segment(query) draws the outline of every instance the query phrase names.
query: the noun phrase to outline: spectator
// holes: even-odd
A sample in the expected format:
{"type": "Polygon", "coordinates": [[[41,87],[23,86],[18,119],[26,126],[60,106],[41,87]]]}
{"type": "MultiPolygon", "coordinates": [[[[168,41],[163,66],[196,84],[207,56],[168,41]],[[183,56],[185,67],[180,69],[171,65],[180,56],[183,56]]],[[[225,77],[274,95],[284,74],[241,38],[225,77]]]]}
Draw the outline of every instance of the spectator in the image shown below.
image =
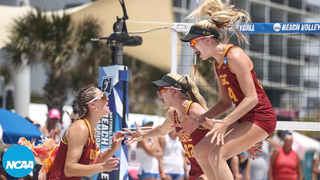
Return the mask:
{"type": "Polygon", "coordinates": [[[52,135],[51,133],[53,133],[53,137],[56,143],[59,143],[60,141],[61,136],[60,136],[62,128],[62,126],[60,122],[61,117],[60,115],[60,111],[57,109],[50,109],[48,115],[47,121],[46,122],[46,126],[45,126],[49,134],[52,135]]]}
{"type": "MultiPolygon", "coordinates": [[[[68,111],[67,113],[69,116],[72,124],[75,120],[79,119],[79,111],[80,113],[79,107],[76,100],[74,100],[72,104],[72,111],[71,116],[68,111]]],[[[67,129],[70,125],[70,123],[65,125],[65,124],[63,125],[68,127],[63,127],[60,134],[61,138],[63,136],[67,129]]]]}
{"type": "Polygon", "coordinates": [[[232,172],[234,177],[234,180],[251,180],[250,173],[250,166],[251,162],[246,152],[241,153],[227,160],[228,165],[232,172]]]}
{"type": "Polygon", "coordinates": [[[269,180],[302,180],[303,178],[302,169],[301,165],[300,160],[297,154],[292,148],[292,144],[293,140],[291,135],[286,135],[284,138],[284,142],[282,147],[280,147],[277,151],[273,152],[270,158],[269,175],[269,180]]]}
{"type": "MultiPolygon", "coordinates": [[[[128,146],[128,166],[129,180],[138,180],[138,171],[140,167],[140,160],[137,151],[137,142],[134,142],[128,146]]],[[[135,128],[135,124],[133,124],[130,126],[132,130],[133,129],[135,128]]]]}
{"type": "Polygon", "coordinates": [[[176,133],[173,129],[169,134],[168,134],[159,138],[161,149],[162,147],[163,153],[163,172],[160,173],[161,177],[162,180],[183,180],[185,175],[187,171],[186,167],[186,163],[183,152],[184,152],[181,145],[180,144],[179,140],[175,137],[176,133]]]}
{"type": "MultiPolygon", "coordinates": [[[[162,158],[162,152],[161,148],[159,144],[158,138],[148,138],[142,140],[137,143],[137,152],[139,155],[140,163],[140,167],[138,173],[139,180],[160,180],[159,167],[159,165],[158,158],[162,158]]],[[[143,121],[142,123],[142,127],[149,127],[151,128],[153,126],[153,122],[151,117],[150,116],[146,116],[143,121]]]]}
{"type": "Polygon", "coordinates": [[[250,172],[251,180],[268,180],[268,173],[269,169],[270,157],[273,151],[278,149],[281,146],[275,140],[271,138],[266,138],[268,139],[261,141],[263,142],[262,146],[258,147],[264,152],[262,153],[258,153],[259,156],[255,158],[255,160],[251,162],[250,172]]]}
{"type": "Polygon", "coordinates": [[[43,130],[40,124],[36,121],[32,120],[28,117],[25,117],[25,119],[26,119],[31,123],[38,129],[42,132],[43,132],[43,130]]]}
{"type": "Polygon", "coordinates": [[[318,154],[314,160],[313,167],[314,180],[320,180],[320,161],[319,163],[320,159],[320,154],[318,154]]]}

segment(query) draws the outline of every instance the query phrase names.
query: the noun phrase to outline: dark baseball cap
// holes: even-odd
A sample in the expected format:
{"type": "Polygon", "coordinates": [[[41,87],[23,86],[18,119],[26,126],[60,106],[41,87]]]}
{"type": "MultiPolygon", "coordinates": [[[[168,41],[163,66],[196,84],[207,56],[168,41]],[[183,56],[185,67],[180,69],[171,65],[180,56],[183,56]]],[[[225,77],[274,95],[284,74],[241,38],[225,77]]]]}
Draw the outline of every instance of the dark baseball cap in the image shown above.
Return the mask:
{"type": "Polygon", "coordinates": [[[153,86],[158,87],[160,87],[173,86],[173,87],[181,89],[181,90],[185,95],[188,92],[189,88],[184,85],[167,75],[164,75],[160,80],[154,81],[152,82],[153,86]]]}
{"type": "Polygon", "coordinates": [[[179,39],[184,42],[188,42],[193,39],[199,36],[211,36],[217,39],[218,39],[219,35],[219,33],[215,31],[211,31],[206,29],[195,26],[192,26],[188,32],[182,37],[179,39]]]}

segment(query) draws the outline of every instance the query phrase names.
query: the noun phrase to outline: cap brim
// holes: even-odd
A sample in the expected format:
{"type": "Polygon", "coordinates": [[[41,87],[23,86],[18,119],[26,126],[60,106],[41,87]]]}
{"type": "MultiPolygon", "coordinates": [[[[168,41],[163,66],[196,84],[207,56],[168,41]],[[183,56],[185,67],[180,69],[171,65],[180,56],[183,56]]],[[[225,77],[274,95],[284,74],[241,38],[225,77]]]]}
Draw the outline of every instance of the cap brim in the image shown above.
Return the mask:
{"type": "Polygon", "coordinates": [[[49,115],[48,117],[51,119],[56,118],[60,120],[60,116],[53,115],[51,116],[49,115]]]}
{"type": "Polygon", "coordinates": [[[201,35],[197,34],[191,34],[189,33],[180,38],[180,40],[184,42],[188,42],[193,39],[201,35]]]}
{"type": "Polygon", "coordinates": [[[154,81],[152,82],[153,86],[158,87],[166,86],[170,86],[172,85],[162,80],[156,80],[158,81],[154,81]]]}
{"type": "Polygon", "coordinates": [[[151,120],[148,120],[142,123],[143,125],[151,123],[153,124],[155,123],[151,120]]]}

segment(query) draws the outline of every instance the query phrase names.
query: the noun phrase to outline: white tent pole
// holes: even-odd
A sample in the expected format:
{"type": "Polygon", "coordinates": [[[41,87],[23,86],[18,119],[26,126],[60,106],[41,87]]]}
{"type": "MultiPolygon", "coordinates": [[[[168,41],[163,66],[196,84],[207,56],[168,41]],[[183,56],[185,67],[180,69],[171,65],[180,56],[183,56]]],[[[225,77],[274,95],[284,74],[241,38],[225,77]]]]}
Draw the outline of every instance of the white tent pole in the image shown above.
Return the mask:
{"type": "MultiPolygon", "coordinates": [[[[171,33],[171,73],[177,74],[177,32],[172,30],[171,33]]],[[[171,27],[174,29],[175,29],[175,26],[171,27]]]]}
{"type": "Polygon", "coordinates": [[[17,70],[14,83],[15,90],[14,93],[14,108],[16,113],[24,117],[29,116],[30,93],[30,67],[27,63],[27,57],[24,53],[21,55],[22,65],[19,70],[17,70]]]}

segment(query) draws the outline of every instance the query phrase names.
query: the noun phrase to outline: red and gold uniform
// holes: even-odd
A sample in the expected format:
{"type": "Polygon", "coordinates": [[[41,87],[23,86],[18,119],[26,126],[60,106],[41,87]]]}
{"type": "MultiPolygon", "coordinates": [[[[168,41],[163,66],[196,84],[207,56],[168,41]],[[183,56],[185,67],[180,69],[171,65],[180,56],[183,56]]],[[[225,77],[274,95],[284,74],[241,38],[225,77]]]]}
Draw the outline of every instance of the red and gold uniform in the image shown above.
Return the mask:
{"type": "MultiPolygon", "coordinates": [[[[61,180],[65,179],[72,180],[78,180],[82,177],[66,177],[64,173],[64,169],[67,152],[68,147],[68,143],[66,142],[62,139],[55,158],[53,166],[51,170],[51,172],[49,172],[49,180],[61,180]]],[[[78,162],[79,164],[88,165],[93,164],[94,161],[96,156],[96,143],[90,129],[90,125],[88,121],[85,119],[83,120],[87,126],[89,130],[88,140],[87,145],[83,147],[83,151],[81,156],[78,162]]]]}
{"type": "MultiPolygon", "coordinates": [[[[191,168],[189,172],[189,180],[193,180],[197,179],[200,175],[204,174],[204,173],[195,158],[193,152],[194,147],[198,144],[199,140],[200,142],[210,130],[206,128],[199,126],[190,136],[188,141],[187,142],[185,136],[182,141],[180,141],[187,155],[191,165],[191,168]]],[[[175,124],[180,124],[179,120],[178,119],[176,111],[174,111],[174,118],[175,124]]],[[[194,102],[190,101],[186,109],[186,111],[185,113],[189,115],[189,111],[191,106],[194,102]]],[[[175,128],[176,132],[178,132],[183,128],[177,127],[175,128]]]]}
{"type": "MultiPolygon", "coordinates": [[[[270,102],[267,96],[259,82],[257,78],[252,64],[250,71],[254,83],[258,98],[258,104],[245,115],[239,119],[239,122],[247,121],[251,121],[266,131],[270,135],[274,132],[276,125],[277,118],[270,102]]],[[[237,107],[241,103],[245,96],[244,95],[239,84],[236,74],[232,70],[228,63],[227,59],[228,57],[228,53],[237,46],[228,45],[223,54],[220,64],[215,63],[215,69],[218,77],[222,84],[225,88],[230,98],[237,107]]]]}

